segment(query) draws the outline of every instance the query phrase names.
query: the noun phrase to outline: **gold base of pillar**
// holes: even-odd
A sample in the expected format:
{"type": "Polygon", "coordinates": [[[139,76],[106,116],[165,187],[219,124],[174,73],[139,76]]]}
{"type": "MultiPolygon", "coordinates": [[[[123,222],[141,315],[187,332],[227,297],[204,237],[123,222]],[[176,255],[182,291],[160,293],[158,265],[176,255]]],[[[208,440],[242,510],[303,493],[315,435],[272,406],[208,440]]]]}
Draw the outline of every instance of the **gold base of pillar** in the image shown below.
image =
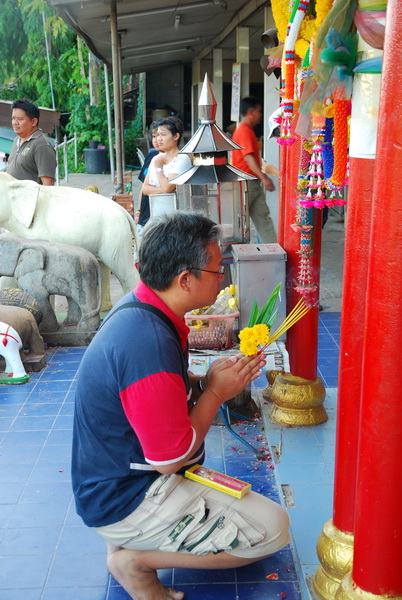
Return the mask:
{"type": "Polygon", "coordinates": [[[270,391],[270,398],[273,403],[270,414],[270,418],[274,421],[281,424],[297,426],[306,426],[317,425],[327,421],[328,417],[323,404],[325,397],[325,388],[321,379],[317,377],[315,380],[308,380],[291,374],[286,372],[281,372],[276,377],[270,391]]]}
{"type": "Polygon", "coordinates": [[[335,527],[331,519],[325,523],[317,542],[317,554],[320,561],[320,565],[314,575],[313,580],[314,591],[325,600],[334,600],[335,596],[343,578],[352,569],[353,549],[353,543],[354,539],[352,535],[343,532],[335,527]]]}
{"type": "Polygon", "coordinates": [[[355,585],[351,577],[351,573],[348,573],[343,579],[339,588],[334,598],[337,600],[387,600],[391,598],[394,600],[402,600],[402,596],[399,595],[397,596],[386,594],[376,595],[369,592],[363,590],[355,585]]]}

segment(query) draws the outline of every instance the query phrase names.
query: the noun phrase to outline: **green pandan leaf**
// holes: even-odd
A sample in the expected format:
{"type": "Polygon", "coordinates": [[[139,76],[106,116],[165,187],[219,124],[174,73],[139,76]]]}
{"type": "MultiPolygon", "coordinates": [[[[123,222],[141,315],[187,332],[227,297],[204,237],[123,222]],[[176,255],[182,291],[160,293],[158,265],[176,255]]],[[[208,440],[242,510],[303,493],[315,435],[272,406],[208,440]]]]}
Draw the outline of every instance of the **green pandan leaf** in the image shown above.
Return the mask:
{"type": "Polygon", "coordinates": [[[248,323],[248,327],[252,327],[256,324],[256,320],[258,316],[259,312],[258,303],[257,305],[256,298],[254,297],[252,306],[250,314],[248,323]]]}
{"type": "Polygon", "coordinates": [[[273,325],[275,322],[277,317],[278,309],[277,307],[272,314],[271,318],[269,319],[267,323],[266,323],[269,329],[271,330],[273,325]]]}
{"type": "Polygon", "coordinates": [[[280,290],[281,286],[280,282],[273,291],[257,317],[256,324],[263,323],[271,328],[275,320],[277,311],[275,308],[280,290]]]}

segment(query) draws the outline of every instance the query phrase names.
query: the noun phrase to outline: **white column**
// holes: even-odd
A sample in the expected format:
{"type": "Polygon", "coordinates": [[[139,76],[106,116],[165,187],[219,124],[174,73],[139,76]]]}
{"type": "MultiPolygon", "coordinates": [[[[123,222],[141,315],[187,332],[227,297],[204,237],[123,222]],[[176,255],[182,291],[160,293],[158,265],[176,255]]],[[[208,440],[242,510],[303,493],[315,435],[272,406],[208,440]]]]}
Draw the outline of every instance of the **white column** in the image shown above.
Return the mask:
{"type": "Polygon", "coordinates": [[[199,97],[201,89],[201,61],[198,59],[192,61],[192,109],[191,107],[192,115],[192,134],[194,134],[198,127],[198,107],[199,97]]]}
{"type": "Polygon", "coordinates": [[[241,63],[241,99],[249,95],[249,28],[245,27],[238,27],[236,30],[236,62],[241,63]]]}
{"type": "Polygon", "coordinates": [[[223,99],[223,52],[221,48],[215,48],[213,51],[213,89],[215,97],[217,104],[216,119],[216,123],[222,130],[223,126],[223,105],[222,107],[223,99]]]}
{"type": "MultiPolygon", "coordinates": [[[[280,102],[279,91],[279,81],[274,74],[268,75],[264,74],[264,111],[263,124],[264,128],[263,133],[263,158],[269,163],[279,168],[279,145],[275,138],[268,139],[270,129],[269,124],[269,117],[279,106],[280,102]]],[[[278,216],[278,204],[279,182],[277,178],[271,177],[275,184],[275,191],[266,193],[266,197],[267,203],[270,209],[272,219],[274,223],[275,229],[277,232],[278,216]]],[[[264,8],[264,31],[276,27],[275,23],[273,19],[271,7],[264,8]]],[[[262,45],[261,45],[261,54],[266,53],[262,45]]]]}

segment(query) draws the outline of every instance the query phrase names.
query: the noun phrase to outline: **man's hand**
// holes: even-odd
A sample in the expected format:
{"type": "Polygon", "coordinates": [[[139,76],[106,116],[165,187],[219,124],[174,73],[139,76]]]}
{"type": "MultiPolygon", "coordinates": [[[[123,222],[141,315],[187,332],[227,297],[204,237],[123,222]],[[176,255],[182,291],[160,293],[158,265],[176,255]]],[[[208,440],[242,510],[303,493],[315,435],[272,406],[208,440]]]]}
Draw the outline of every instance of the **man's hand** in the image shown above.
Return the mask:
{"type": "Polygon", "coordinates": [[[271,192],[275,190],[275,186],[273,182],[267,175],[263,174],[263,175],[261,178],[262,183],[265,189],[266,190],[271,192]]]}
{"type": "Polygon", "coordinates": [[[272,164],[267,163],[263,158],[261,161],[261,169],[263,173],[267,175],[271,175],[277,178],[279,178],[280,173],[279,172],[278,168],[272,164]]]}
{"type": "Polygon", "coordinates": [[[242,392],[249,384],[261,374],[261,368],[265,365],[266,361],[265,354],[250,356],[237,355],[226,359],[219,359],[213,362],[208,371],[205,379],[206,391],[213,393],[215,397],[219,400],[220,404],[242,392]]]}
{"type": "MultiPolygon", "coordinates": [[[[189,413],[192,426],[196,432],[196,440],[194,446],[189,453],[180,460],[172,464],[155,466],[157,471],[164,474],[176,473],[183,466],[205,438],[215,415],[222,403],[237,395],[246,388],[248,384],[260,375],[260,370],[266,363],[265,354],[248,357],[240,355],[214,360],[203,380],[205,390],[197,397],[197,401],[189,413]]],[[[195,375],[190,373],[190,379],[195,387],[195,375]]]]}

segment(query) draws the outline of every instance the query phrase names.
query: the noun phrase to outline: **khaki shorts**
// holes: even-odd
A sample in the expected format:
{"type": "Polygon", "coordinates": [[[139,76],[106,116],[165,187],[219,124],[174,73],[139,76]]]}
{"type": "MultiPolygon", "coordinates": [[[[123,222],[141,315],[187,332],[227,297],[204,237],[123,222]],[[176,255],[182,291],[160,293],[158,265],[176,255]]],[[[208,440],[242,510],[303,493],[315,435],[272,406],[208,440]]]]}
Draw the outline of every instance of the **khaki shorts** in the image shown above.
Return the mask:
{"type": "Polygon", "coordinates": [[[178,475],[162,475],[150,486],[145,498],[136,510],[122,521],[95,529],[107,542],[115,546],[140,550],[159,550],[169,552],[182,552],[200,555],[224,551],[235,556],[246,558],[257,558],[269,555],[277,551],[289,543],[289,519],[286,511],[277,503],[254,492],[249,492],[241,500],[178,475]]]}

